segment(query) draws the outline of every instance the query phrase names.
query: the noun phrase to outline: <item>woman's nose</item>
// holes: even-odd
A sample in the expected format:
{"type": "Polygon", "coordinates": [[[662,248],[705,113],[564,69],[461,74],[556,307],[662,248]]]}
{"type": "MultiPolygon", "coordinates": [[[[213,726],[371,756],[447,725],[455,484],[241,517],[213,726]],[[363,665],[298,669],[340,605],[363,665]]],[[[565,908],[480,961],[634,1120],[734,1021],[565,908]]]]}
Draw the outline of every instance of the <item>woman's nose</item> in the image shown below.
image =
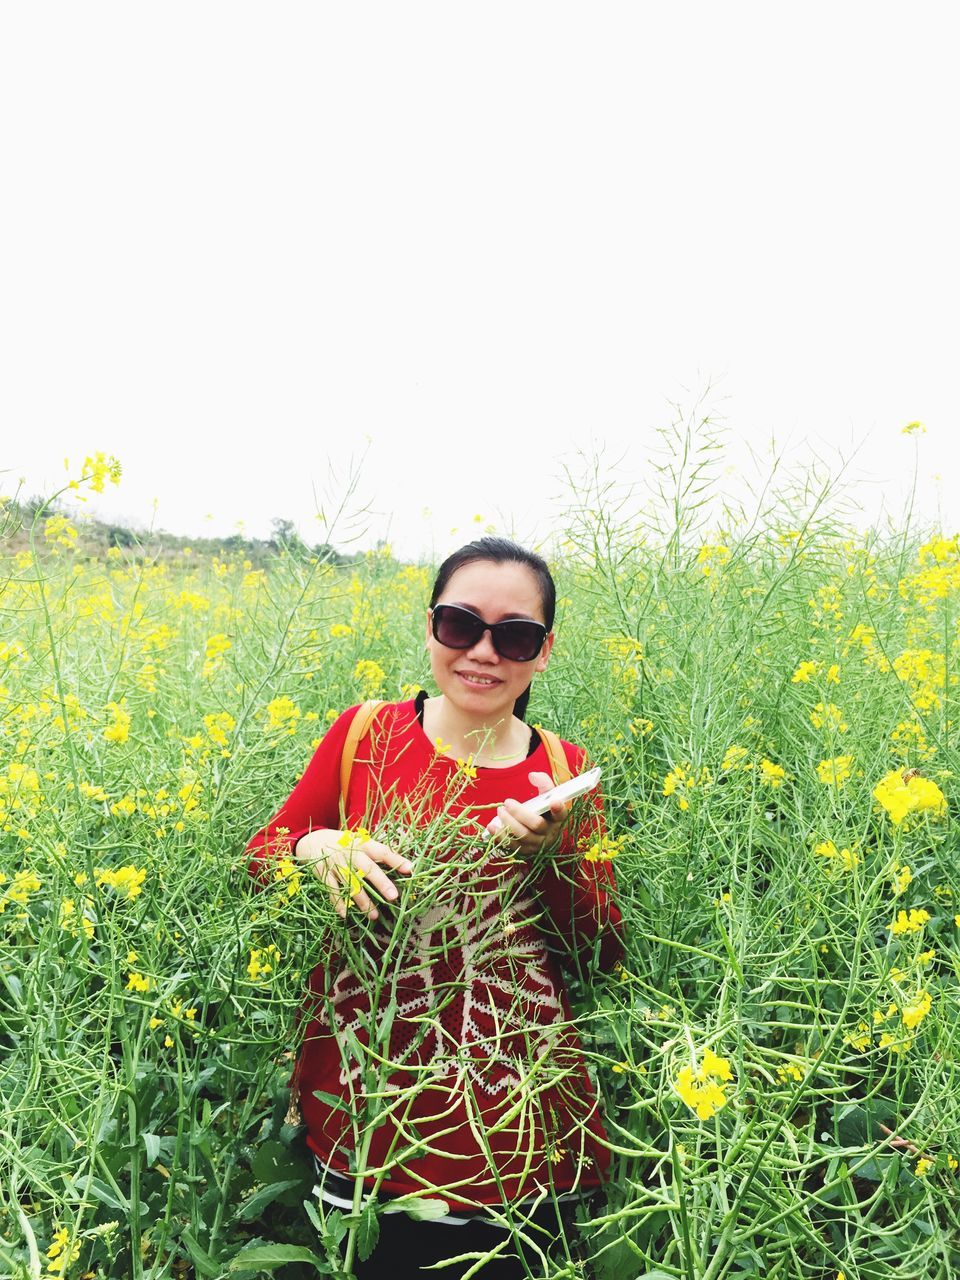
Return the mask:
{"type": "Polygon", "coordinates": [[[478,640],[467,652],[478,660],[490,662],[499,662],[499,657],[494,646],[490,629],[486,628],[478,640]]]}

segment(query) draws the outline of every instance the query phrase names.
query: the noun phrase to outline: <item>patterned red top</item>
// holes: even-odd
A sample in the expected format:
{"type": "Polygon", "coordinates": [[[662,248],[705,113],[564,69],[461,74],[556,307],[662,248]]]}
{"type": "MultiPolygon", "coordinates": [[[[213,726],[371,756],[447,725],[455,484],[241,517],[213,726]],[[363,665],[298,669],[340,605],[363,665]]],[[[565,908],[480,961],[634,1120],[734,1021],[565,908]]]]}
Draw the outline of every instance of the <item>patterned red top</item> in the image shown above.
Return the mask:
{"type": "MultiPolygon", "coordinates": [[[[609,970],[622,953],[611,863],[585,861],[580,850],[604,830],[599,793],[581,802],[586,815],[539,870],[475,837],[505,798],[526,799],[533,791],[527,773],[551,770],[542,742],[527,758],[507,768],[479,768],[470,780],[427,739],[411,702],[384,705],[357,753],[345,806],[347,826],[374,830],[403,806],[406,826],[428,827],[442,813],[456,816],[465,839],[441,841],[436,856],[399,848],[416,865],[411,885],[401,873],[388,873],[401,892],[404,926],[391,929],[387,919],[398,907],[384,907],[364,946],[374,949],[369,975],[357,974],[341,957],[312,971],[303,1016],[308,1020],[296,1073],[309,1145],[327,1166],[345,1174],[375,1093],[367,1170],[387,1170],[379,1184],[384,1193],[440,1196],[457,1208],[517,1202],[550,1185],[559,1192],[598,1185],[609,1163],[596,1093],[585,1066],[555,952],[574,964],[590,962],[609,970]],[[378,1027],[382,1061],[377,1086],[370,1083],[379,1063],[365,1052],[373,1025],[378,1027]],[[388,976],[378,1001],[371,993],[379,971],[388,976]],[[391,965],[382,965],[385,947],[391,948],[391,965]],[[344,1101],[337,1107],[316,1092],[344,1101]],[[381,1052],[389,1024],[389,1049],[381,1052]]],[[[270,879],[269,858],[287,856],[299,837],[316,828],[341,828],[338,766],[355,707],[334,722],[288,800],[248,845],[251,873],[260,880],[270,879]]],[[[562,744],[573,775],[587,767],[581,748],[562,744]]]]}

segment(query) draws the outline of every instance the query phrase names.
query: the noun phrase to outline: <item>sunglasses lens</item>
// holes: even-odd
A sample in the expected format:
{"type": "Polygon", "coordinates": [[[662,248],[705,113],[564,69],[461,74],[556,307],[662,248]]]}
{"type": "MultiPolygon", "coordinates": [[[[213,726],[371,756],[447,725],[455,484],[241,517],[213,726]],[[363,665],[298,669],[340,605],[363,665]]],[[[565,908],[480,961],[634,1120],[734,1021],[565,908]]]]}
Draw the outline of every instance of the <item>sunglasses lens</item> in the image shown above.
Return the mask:
{"type": "Polygon", "coordinates": [[[437,606],[433,613],[433,633],[439,643],[449,648],[462,649],[472,647],[479,640],[483,628],[481,620],[462,610],[447,606],[437,606]]]}
{"type": "Polygon", "coordinates": [[[536,657],[543,643],[544,631],[538,624],[521,621],[500,623],[495,631],[495,647],[500,656],[513,661],[529,661],[536,657]]]}
{"type": "MultiPolygon", "coordinates": [[[[494,648],[499,655],[507,660],[525,662],[534,659],[542,647],[546,634],[546,628],[535,622],[517,620],[497,623],[489,628],[494,648]]],[[[477,644],[487,627],[481,618],[458,606],[438,605],[433,610],[433,635],[440,644],[453,649],[467,649],[477,644]]]]}

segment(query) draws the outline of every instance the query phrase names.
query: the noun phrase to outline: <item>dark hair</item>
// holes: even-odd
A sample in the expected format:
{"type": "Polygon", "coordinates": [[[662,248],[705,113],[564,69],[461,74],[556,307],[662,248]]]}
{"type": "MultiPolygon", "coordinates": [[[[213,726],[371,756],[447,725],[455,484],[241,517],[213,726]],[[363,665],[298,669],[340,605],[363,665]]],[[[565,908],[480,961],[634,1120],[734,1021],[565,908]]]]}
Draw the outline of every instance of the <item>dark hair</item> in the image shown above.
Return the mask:
{"type": "MultiPolygon", "coordinates": [[[[540,595],[544,622],[549,633],[553,626],[556,606],[556,588],[548,566],[542,557],[505,538],[485,536],[460,548],[445,559],[438,570],[429,604],[433,608],[456,571],[468,564],[479,561],[489,561],[495,563],[518,563],[527,567],[536,578],[540,595]]],[[[530,685],[515,702],[513,714],[523,721],[530,696],[530,685]]]]}

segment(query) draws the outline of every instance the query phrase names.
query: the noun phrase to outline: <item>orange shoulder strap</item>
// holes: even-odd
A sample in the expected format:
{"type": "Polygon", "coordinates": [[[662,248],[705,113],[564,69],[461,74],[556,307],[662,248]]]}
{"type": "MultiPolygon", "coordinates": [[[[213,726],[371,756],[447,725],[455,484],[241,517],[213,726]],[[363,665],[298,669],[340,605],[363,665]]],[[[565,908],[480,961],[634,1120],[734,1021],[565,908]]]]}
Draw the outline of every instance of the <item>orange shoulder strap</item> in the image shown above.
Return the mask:
{"type": "Polygon", "coordinates": [[[572,775],[561,740],[557,734],[539,725],[533,726],[540,735],[542,741],[547,752],[554,781],[558,785],[570,779],[572,775]]]}
{"type": "Polygon", "coordinates": [[[345,741],[340,763],[340,795],[342,808],[346,803],[351,773],[359,744],[368,733],[377,710],[384,704],[382,700],[373,699],[361,704],[351,724],[345,741]]]}

